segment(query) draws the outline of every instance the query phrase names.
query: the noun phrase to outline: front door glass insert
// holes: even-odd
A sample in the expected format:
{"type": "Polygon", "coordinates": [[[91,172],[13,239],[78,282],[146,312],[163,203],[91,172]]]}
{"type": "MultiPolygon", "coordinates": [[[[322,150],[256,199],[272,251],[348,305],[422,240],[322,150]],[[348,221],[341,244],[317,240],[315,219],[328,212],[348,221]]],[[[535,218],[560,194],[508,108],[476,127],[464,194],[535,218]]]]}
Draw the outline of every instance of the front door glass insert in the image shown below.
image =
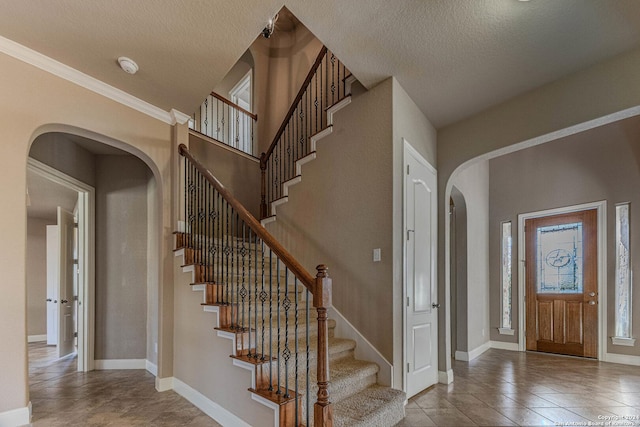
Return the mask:
{"type": "Polygon", "coordinates": [[[537,293],[583,293],[583,287],[583,236],[583,229],[582,222],[540,227],[536,229],[537,245],[537,293]]]}

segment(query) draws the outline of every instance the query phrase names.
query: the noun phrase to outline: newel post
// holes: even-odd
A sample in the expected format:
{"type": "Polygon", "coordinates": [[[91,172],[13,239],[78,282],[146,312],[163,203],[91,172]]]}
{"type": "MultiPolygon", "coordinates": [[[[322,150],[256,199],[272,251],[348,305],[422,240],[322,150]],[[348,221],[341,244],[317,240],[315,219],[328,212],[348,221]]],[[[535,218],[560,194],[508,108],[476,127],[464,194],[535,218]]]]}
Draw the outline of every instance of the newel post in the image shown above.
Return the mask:
{"type": "Polygon", "coordinates": [[[332,305],[332,282],[328,275],[328,268],[324,265],[320,265],[316,267],[317,273],[313,298],[313,305],[317,309],[318,317],[318,354],[317,371],[318,389],[317,400],[314,406],[314,425],[317,427],[333,427],[332,412],[332,405],[329,399],[329,361],[328,338],[327,309],[332,305]]]}
{"type": "Polygon", "coordinates": [[[267,160],[266,155],[263,151],[260,158],[261,180],[261,194],[260,215],[261,219],[266,218],[267,216],[266,191],[266,169],[267,165],[266,164],[267,160]]]}

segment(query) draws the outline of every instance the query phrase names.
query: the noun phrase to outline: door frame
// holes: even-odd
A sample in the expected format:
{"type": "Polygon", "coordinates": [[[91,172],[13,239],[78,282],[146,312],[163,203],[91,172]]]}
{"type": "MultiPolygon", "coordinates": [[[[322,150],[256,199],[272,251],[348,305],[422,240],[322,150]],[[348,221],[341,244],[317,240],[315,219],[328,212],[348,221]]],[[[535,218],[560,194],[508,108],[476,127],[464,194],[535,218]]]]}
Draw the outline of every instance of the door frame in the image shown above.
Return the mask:
{"type": "Polygon", "coordinates": [[[77,317],[78,347],[77,370],[81,372],[86,372],[94,369],[94,354],[95,290],[95,188],[41,162],[30,157],[27,161],[27,169],[32,172],[42,177],[74,191],[78,191],[78,248],[80,276],[78,286],[78,302],[77,317]]]}
{"type": "Polygon", "coordinates": [[[606,249],[606,227],[607,223],[606,216],[607,201],[603,200],[594,202],[533,212],[518,215],[518,317],[518,351],[526,351],[526,342],[524,333],[526,324],[526,290],[525,251],[526,247],[524,227],[526,220],[534,218],[569,213],[586,210],[597,209],[597,262],[598,272],[597,276],[598,296],[598,360],[605,360],[607,340],[606,339],[607,324],[606,313],[607,301],[606,286],[606,276],[607,272],[606,265],[607,256],[606,249]]]}
{"type": "MultiPolygon", "coordinates": [[[[402,266],[403,270],[402,283],[402,298],[401,302],[402,308],[402,377],[403,391],[407,392],[407,365],[408,361],[407,346],[407,290],[407,241],[406,237],[408,228],[407,225],[407,213],[406,206],[407,196],[406,173],[408,163],[407,158],[409,153],[420,163],[426,167],[434,176],[437,185],[437,170],[403,137],[403,154],[401,175],[402,185],[402,228],[403,232],[402,237],[402,266]]],[[[433,188],[435,202],[432,207],[431,224],[433,232],[431,246],[431,272],[432,280],[436,288],[437,301],[440,301],[438,285],[437,265],[438,237],[438,205],[437,186],[433,188]]],[[[440,377],[439,362],[439,349],[436,353],[436,361],[437,383],[440,377]]],[[[440,337],[439,325],[437,330],[436,347],[440,337]]],[[[439,324],[439,312],[436,317],[439,324]]],[[[448,306],[448,302],[445,302],[444,307],[448,306]]]]}

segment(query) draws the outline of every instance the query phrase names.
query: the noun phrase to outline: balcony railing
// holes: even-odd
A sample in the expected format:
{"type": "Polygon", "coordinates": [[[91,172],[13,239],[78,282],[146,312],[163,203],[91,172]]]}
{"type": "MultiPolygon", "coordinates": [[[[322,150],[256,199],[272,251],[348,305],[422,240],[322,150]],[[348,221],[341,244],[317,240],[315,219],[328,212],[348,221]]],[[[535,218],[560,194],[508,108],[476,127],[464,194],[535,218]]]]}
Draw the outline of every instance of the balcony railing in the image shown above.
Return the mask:
{"type": "Polygon", "coordinates": [[[236,149],[255,157],[257,151],[255,134],[256,128],[257,115],[252,113],[218,94],[213,91],[204,101],[198,110],[192,116],[190,127],[198,132],[236,149]]]}

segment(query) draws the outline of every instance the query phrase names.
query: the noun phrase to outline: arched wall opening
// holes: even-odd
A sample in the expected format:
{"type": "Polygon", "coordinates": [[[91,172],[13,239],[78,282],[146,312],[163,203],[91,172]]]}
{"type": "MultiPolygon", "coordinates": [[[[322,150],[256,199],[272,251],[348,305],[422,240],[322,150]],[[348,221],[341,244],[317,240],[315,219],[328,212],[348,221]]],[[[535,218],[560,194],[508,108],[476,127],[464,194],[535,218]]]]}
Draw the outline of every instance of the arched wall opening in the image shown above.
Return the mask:
{"type": "Polygon", "coordinates": [[[131,145],[85,130],[63,125],[48,125],[40,128],[34,135],[29,148],[29,156],[45,164],[95,188],[95,245],[93,249],[94,269],[94,289],[87,293],[88,303],[93,309],[87,324],[91,348],[91,357],[84,370],[123,367],[155,370],[158,364],[158,347],[161,312],[159,301],[162,283],[161,261],[162,257],[162,183],[158,168],[147,155],[131,145]]]}
{"type": "MultiPolygon", "coordinates": [[[[454,196],[459,178],[473,168],[486,163],[489,174],[487,200],[488,212],[486,252],[488,256],[488,286],[489,331],[479,347],[480,352],[491,347],[517,349],[519,324],[517,271],[519,264],[517,226],[518,214],[603,200],[607,201],[606,218],[607,288],[605,298],[607,305],[600,341],[602,347],[601,360],[631,362],[640,355],[637,349],[613,345],[608,337],[614,334],[614,318],[615,248],[614,244],[615,226],[615,204],[622,202],[640,203],[634,189],[640,182],[640,107],[626,110],[502,148],[467,161],[456,168],[446,182],[445,201],[454,196]],[[500,223],[512,221],[513,252],[512,319],[515,335],[503,335],[499,332],[501,307],[500,261],[500,223]],[[551,183],[562,183],[555,186],[551,183]]],[[[451,272],[457,265],[452,253],[451,231],[453,226],[447,214],[445,218],[445,291],[452,292],[451,272]]],[[[468,235],[477,234],[477,230],[469,226],[468,235]]],[[[632,232],[631,241],[638,241],[639,235],[632,232]]],[[[639,325],[637,316],[633,320],[636,331],[639,325]]],[[[632,229],[635,222],[640,227],[638,219],[632,218],[632,229]]],[[[632,303],[639,304],[637,294],[632,303]]]]}

